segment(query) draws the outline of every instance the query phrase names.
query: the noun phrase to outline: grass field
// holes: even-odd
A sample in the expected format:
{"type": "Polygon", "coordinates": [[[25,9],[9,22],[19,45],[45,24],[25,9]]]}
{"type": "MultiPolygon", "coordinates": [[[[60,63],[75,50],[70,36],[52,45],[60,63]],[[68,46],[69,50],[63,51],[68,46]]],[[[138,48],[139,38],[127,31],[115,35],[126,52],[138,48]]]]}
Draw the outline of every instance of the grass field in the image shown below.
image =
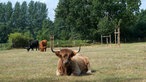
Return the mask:
{"type": "MultiPolygon", "coordinates": [[[[93,71],[92,75],[78,76],[56,76],[56,72],[57,62],[58,58],[55,55],[55,54],[50,51],[50,48],[47,49],[47,52],[32,51],[28,52],[24,49],[18,49],[6,50],[0,51],[0,82],[146,82],[146,43],[133,43],[129,44],[121,44],[121,48],[114,46],[116,45],[112,45],[112,47],[107,47],[106,45],[102,45],[86,46],[81,48],[81,52],[80,53],[85,55],[89,57],[91,65],[91,67],[93,71]]],[[[77,50],[79,48],[75,47],[73,49],[77,50]]]]}

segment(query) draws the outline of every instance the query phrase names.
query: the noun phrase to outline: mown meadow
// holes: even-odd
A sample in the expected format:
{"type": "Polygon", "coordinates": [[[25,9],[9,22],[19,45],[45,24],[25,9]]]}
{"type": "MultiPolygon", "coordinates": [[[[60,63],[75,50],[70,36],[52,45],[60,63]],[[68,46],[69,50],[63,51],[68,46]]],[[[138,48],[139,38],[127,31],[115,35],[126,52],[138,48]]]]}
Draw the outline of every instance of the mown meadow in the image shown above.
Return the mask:
{"type": "MultiPolygon", "coordinates": [[[[80,53],[84,55],[89,57],[91,65],[91,68],[93,73],[91,75],[75,76],[56,76],[56,70],[58,58],[55,54],[50,51],[50,48],[47,49],[47,52],[33,51],[27,52],[27,50],[25,49],[16,49],[4,50],[0,51],[0,82],[146,82],[146,43],[130,43],[126,44],[121,44],[121,47],[118,47],[113,44],[111,46],[103,45],[82,46],[81,48],[81,52],[80,53]]],[[[70,48],[76,50],[79,48],[77,47],[72,47],[70,48]]],[[[61,48],[55,47],[55,49],[59,49],[61,48]]]]}

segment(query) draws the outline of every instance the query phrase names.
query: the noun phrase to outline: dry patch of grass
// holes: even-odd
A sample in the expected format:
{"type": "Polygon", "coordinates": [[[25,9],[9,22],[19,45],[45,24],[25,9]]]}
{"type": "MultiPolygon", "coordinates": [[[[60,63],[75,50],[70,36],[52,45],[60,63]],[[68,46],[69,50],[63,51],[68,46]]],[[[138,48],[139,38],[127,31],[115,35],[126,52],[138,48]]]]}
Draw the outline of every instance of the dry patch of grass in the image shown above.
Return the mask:
{"type": "MultiPolygon", "coordinates": [[[[58,58],[51,52],[49,48],[48,48],[47,52],[32,51],[28,52],[24,49],[14,49],[10,50],[0,51],[0,82],[9,82],[7,81],[14,82],[22,82],[20,81],[27,82],[55,82],[105,82],[145,82],[146,80],[146,43],[134,43],[130,44],[122,44],[120,48],[119,48],[114,45],[111,46],[113,47],[107,47],[106,45],[100,46],[102,45],[98,45],[82,47],[80,53],[89,57],[91,63],[91,67],[93,71],[92,75],[78,76],[56,76],[56,72],[57,62],[58,58]]],[[[72,48],[75,49],[79,49],[76,47],[72,48]]]]}

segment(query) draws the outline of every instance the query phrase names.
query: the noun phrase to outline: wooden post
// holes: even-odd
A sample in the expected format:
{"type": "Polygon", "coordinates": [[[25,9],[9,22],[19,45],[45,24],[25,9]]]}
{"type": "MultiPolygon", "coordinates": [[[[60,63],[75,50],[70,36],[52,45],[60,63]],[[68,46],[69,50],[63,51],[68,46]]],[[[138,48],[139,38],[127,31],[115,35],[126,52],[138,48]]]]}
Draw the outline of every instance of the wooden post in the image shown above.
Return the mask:
{"type": "Polygon", "coordinates": [[[120,48],[120,28],[118,26],[118,44],[120,48]]]}
{"type": "Polygon", "coordinates": [[[108,47],[108,37],[106,37],[106,42],[108,47]]]}
{"type": "Polygon", "coordinates": [[[116,37],[117,33],[116,35],[116,28],[114,33],[115,35],[115,45],[117,42],[117,37],[116,39],[117,35],[116,37]]]}
{"type": "Polygon", "coordinates": [[[103,43],[103,38],[101,34],[101,46],[103,43]]]}
{"type": "Polygon", "coordinates": [[[54,36],[52,34],[50,37],[50,49],[52,45],[52,48],[54,48],[54,36]]]}
{"type": "Polygon", "coordinates": [[[102,36],[101,34],[101,46],[103,43],[103,38],[107,39],[106,40],[106,44],[108,44],[106,45],[111,44],[111,35],[106,36],[102,36]]]}
{"type": "Polygon", "coordinates": [[[111,45],[111,35],[109,35],[110,43],[111,45]]]}
{"type": "Polygon", "coordinates": [[[116,30],[115,28],[115,45],[116,43],[119,47],[120,45],[120,28],[119,26],[116,30]]]}

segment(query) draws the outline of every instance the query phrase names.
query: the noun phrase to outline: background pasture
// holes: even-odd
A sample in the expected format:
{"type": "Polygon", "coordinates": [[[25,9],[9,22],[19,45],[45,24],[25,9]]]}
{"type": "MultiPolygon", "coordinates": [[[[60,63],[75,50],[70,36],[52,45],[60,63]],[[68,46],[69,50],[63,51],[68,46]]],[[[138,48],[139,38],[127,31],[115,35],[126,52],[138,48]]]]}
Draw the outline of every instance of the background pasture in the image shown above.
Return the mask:
{"type": "MultiPolygon", "coordinates": [[[[108,47],[105,45],[84,46],[81,49],[80,53],[89,57],[91,63],[91,67],[93,71],[92,75],[78,76],[56,76],[56,72],[57,62],[58,58],[50,51],[50,48],[47,49],[47,52],[32,51],[28,52],[24,49],[16,49],[6,50],[0,51],[0,82],[28,82],[79,82],[145,82],[146,80],[146,43],[132,43],[128,44],[121,44],[121,48],[114,46],[116,45],[112,45],[112,47],[108,47]]],[[[76,47],[71,48],[76,50],[79,48],[77,47],[76,47]]],[[[60,48],[56,48],[54,49],[58,49],[60,48]]]]}

